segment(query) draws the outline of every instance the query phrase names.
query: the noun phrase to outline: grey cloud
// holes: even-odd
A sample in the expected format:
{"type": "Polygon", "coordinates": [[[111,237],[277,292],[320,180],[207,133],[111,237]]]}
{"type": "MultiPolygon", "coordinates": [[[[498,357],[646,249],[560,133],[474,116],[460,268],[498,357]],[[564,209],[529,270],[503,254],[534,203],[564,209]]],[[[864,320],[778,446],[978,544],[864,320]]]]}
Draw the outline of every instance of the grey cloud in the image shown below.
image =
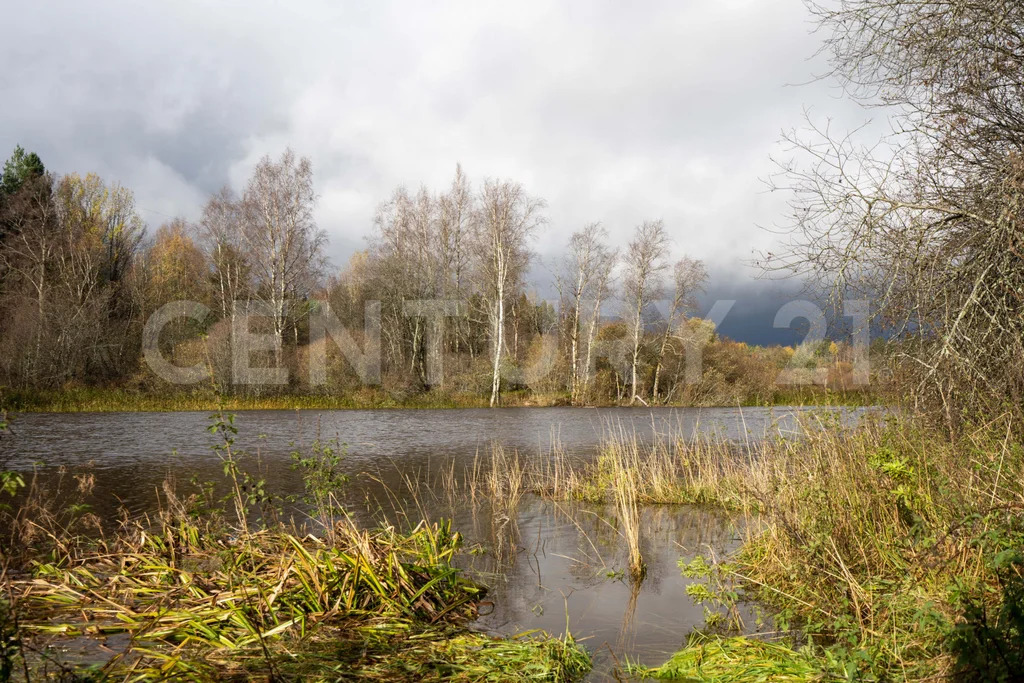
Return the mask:
{"type": "Polygon", "coordinates": [[[820,83],[797,88],[786,85],[808,80],[822,65],[809,58],[817,47],[802,1],[725,0],[712,3],[665,0],[637,5],[576,1],[565,3],[436,3],[348,2],[96,3],[24,3],[10,13],[17,28],[0,45],[0,86],[8,103],[0,113],[0,155],[19,143],[39,152],[49,167],[59,172],[93,170],[133,188],[155,223],[166,213],[196,217],[205,196],[227,182],[242,183],[255,159],[289,145],[313,158],[321,201],[318,219],[334,240],[330,254],[339,262],[362,245],[375,207],[395,185],[445,187],[458,160],[474,178],[512,176],[549,202],[550,227],[538,241],[537,252],[548,256],[560,248],[569,232],[591,221],[602,220],[621,246],[635,224],[648,217],[665,219],[679,250],[718,264],[715,286],[750,281],[741,261],[776,239],[755,227],[779,222],[784,202],[761,191],[781,128],[798,124],[804,105],[815,105],[857,124],[864,115],[820,83]]]}

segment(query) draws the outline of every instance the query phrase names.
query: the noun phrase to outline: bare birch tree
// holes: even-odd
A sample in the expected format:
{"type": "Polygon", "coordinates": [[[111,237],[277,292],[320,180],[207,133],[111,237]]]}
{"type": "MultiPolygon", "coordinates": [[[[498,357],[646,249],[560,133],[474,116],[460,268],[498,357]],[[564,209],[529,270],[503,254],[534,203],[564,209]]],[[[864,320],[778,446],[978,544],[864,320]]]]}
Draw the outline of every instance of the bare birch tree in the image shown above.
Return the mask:
{"type": "Polygon", "coordinates": [[[225,187],[209,199],[205,206],[199,226],[199,232],[212,264],[214,285],[222,319],[229,320],[234,326],[237,302],[249,296],[249,265],[243,251],[244,246],[242,206],[230,189],[225,187]]]}
{"type": "Polygon", "coordinates": [[[652,391],[652,401],[659,400],[659,383],[666,350],[680,320],[686,313],[695,309],[697,305],[696,295],[702,291],[708,276],[704,263],[700,260],[684,256],[673,265],[673,295],[670,301],[658,351],[652,391]]]}
{"type": "Polygon", "coordinates": [[[382,302],[383,334],[388,343],[388,361],[394,367],[403,367],[409,374],[418,371],[421,379],[425,377],[424,345],[426,330],[422,316],[407,314],[406,302],[436,299],[442,292],[442,262],[438,239],[438,204],[424,187],[416,196],[411,196],[403,186],[393,192],[391,199],[379,206],[375,221],[376,232],[371,242],[370,252],[382,302]]]}
{"type": "Polygon", "coordinates": [[[643,316],[648,305],[662,295],[662,276],[667,267],[665,259],[668,251],[669,240],[662,221],[646,221],[637,227],[633,239],[629,242],[624,257],[624,293],[625,315],[632,344],[631,357],[631,382],[632,392],[631,403],[642,400],[638,368],[645,327],[643,316]]]}
{"type": "Polygon", "coordinates": [[[317,227],[313,214],[316,202],[312,166],[308,158],[299,158],[288,148],[277,163],[266,156],[258,163],[242,197],[243,235],[255,285],[254,298],[264,304],[271,315],[274,334],[277,340],[276,361],[280,367],[283,336],[287,323],[286,303],[291,298],[306,298],[321,276],[325,261],[323,251],[326,241],[326,234],[317,227]]]}
{"type": "Polygon", "coordinates": [[[619,250],[606,248],[594,262],[589,305],[589,312],[585,342],[586,355],[583,361],[583,370],[580,394],[580,400],[585,400],[592,380],[595,359],[594,352],[597,334],[601,322],[602,306],[613,296],[614,272],[619,260],[619,250]]]}
{"type": "Polygon", "coordinates": [[[563,259],[560,271],[556,276],[556,286],[559,292],[563,308],[568,317],[567,322],[569,353],[569,386],[571,401],[574,405],[579,402],[584,384],[584,377],[590,365],[581,367],[581,349],[582,325],[588,312],[584,310],[590,299],[602,299],[602,279],[607,273],[608,248],[605,243],[607,232],[599,223],[593,223],[572,234],[569,241],[569,251],[563,259]]]}
{"type": "MultiPolygon", "coordinates": [[[[467,295],[467,278],[470,265],[470,249],[469,245],[474,214],[473,197],[470,184],[464,173],[460,163],[456,167],[455,176],[448,191],[439,198],[439,218],[440,222],[438,239],[442,252],[441,259],[445,277],[443,294],[445,298],[461,302],[467,295]]],[[[454,345],[456,353],[460,350],[465,334],[464,316],[457,316],[455,320],[454,345]]]]}
{"type": "Polygon", "coordinates": [[[475,233],[474,237],[478,275],[491,329],[492,361],[492,375],[490,405],[495,406],[499,401],[501,381],[501,363],[505,344],[505,328],[506,308],[529,264],[530,256],[528,241],[543,220],[541,211],[545,205],[543,200],[530,197],[518,183],[488,180],[482,189],[479,198],[479,217],[474,221],[475,233]]]}

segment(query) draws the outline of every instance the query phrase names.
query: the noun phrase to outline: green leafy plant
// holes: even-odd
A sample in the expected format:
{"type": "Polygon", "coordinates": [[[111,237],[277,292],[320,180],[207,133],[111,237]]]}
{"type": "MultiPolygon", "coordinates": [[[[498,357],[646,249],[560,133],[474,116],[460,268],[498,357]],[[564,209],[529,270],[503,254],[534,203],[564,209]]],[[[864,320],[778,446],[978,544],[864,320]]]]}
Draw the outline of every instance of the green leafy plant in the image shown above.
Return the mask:
{"type": "MultiPolygon", "coordinates": [[[[949,649],[957,658],[959,680],[1004,682],[1018,680],[1024,669],[1024,534],[1017,528],[1010,534],[1004,529],[995,528],[988,531],[981,540],[992,552],[988,565],[995,577],[995,585],[972,587],[962,579],[955,581],[951,591],[953,602],[962,609],[962,618],[950,635],[948,642],[949,649]]],[[[1024,524],[1018,519],[1016,525],[1024,524]]]]}
{"type": "Polygon", "coordinates": [[[711,629],[739,630],[743,626],[737,606],[742,597],[733,580],[727,564],[712,562],[702,555],[697,555],[688,562],[680,558],[678,562],[682,575],[694,581],[686,586],[685,590],[688,596],[697,604],[702,606],[706,625],[711,629]]]}
{"type": "Polygon", "coordinates": [[[2,471],[0,474],[0,492],[13,497],[19,490],[25,486],[25,481],[23,475],[17,472],[9,471],[2,471]]]}
{"type": "Polygon", "coordinates": [[[307,453],[295,448],[291,454],[292,468],[301,472],[305,491],[302,501],[311,507],[315,516],[325,529],[331,530],[337,517],[345,514],[344,508],[338,500],[338,495],[350,479],[341,468],[346,449],[336,438],[324,441],[317,437],[307,453]]]}
{"type": "Polygon", "coordinates": [[[246,451],[235,448],[235,440],[238,430],[234,423],[235,415],[219,412],[211,416],[211,423],[207,428],[210,433],[215,435],[220,439],[212,448],[222,463],[224,475],[230,484],[231,490],[224,500],[233,502],[238,528],[247,534],[249,530],[249,517],[254,508],[259,508],[264,519],[273,516],[275,497],[267,491],[265,478],[251,473],[243,464],[252,458],[246,451]]]}
{"type": "MultiPolygon", "coordinates": [[[[14,497],[18,491],[25,487],[25,480],[22,474],[14,471],[0,470],[0,493],[9,497],[14,497]]],[[[8,432],[8,426],[7,415],[5,411],[0,411],[0,436],[8,432]]],[[[9,505],[4,502],[0,502],[0,510],[4,510],[9,509],[9,505]]]]}

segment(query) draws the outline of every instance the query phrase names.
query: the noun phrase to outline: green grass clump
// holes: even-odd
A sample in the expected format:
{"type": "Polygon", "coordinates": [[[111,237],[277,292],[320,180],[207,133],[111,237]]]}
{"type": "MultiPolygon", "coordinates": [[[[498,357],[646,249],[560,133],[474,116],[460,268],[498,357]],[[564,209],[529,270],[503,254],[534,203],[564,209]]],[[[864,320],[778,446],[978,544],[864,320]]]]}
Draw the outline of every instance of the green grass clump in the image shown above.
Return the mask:
{"type": "Polygon", "coordinates": [[[690,683],[756,683],[760,682],[793,683],[824,680],[820,666],[814,657],[803,651],[798,651],[781,644],[765,642],[743,637],[722,638],[697,636],[683,649],[674,654],[665,664],[652,668],[637,666],[630,672],[641,678],[682,681],[690,683]]]}
{"type": "Polygon", "coordinates": [[[573,642],[538,638],[497,639],[466,629],[485,590],[462,576],[450,562],[461,540],[446,524],[422,525],[404,536],[392,530],[363,531],[341,522],[330,544],[318,538],[268,530],[235,536],[217,535],[190,523],[183,521],[94,552],[35,565],[30,575],[9,581],[17,596],[20,637],[38,650],[89,637],[101,642],[120,633],[131,643],[104,664],[79,668],[102,679],[179,677],[206,680],[243,675],[296,680],[574,680],[590,669],[589,656],[573,642]]]}
{"type": "MultiPolygon", "coordinates": [[[[480,633],[464,633],[453,635],[439,632],[419,635],[377,650],[371,659],[365,659],[358,671],[358,677],[369,680],[392,681],[396,680],[425,681],[497,682],[506,681],[544,681],[559,683],[579,680],[591,669],[591,660],[586,651],[571,639],[562,640],[528,634],[510,638],[496,638],[480,633]]],[[[332,665],[332,670],[337,671],[337,665],[332,665]]]]}

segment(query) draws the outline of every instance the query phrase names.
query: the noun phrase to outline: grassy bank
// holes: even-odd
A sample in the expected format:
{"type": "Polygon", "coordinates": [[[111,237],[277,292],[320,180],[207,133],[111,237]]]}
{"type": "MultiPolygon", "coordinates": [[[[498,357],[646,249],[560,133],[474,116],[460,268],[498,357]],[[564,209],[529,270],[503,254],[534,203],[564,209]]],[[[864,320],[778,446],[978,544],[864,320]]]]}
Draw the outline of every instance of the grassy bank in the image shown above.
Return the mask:
{"type": "MultiPolygon", "coordinates": [[[[839,676],[859,680],[922,680],[954,675],[967,680],[1009,680],[1024,667],[1024,447],[1007,436],[1011,427],[999,419],[955,440],[903,419],[849,431],[830,425],[798,441],[775,441],[758,446],[740,463],[718,451],[677,443],[672,447],[679,472],[674,488],[668,468],[673,458],[656,451],[641,459],[620,446],[616,455],[632,468],[643,467],[641,494],[654,501],[694,500],[759,512],[739,555],[720,565],[708,564],[709,592],[727,595],[737,587],[773,609],[779,631],[797,630],[800,642],[811,643],[818,663],[815,676],[839,676]]],[[[709,650],[706,643],[696,645],[701,655],[689,670],[711,680],[712,663],[748,666],[729,646],[709,650]]],[[[668,666],[678,672],[689,656],[685,650],[668,666]]],[[[806,661],[807,655],[794,652],[792,660],[806,661]]]]}
{"type": "Polygon", "coordinates": [[[487,406],[486,398],[435,393],[400,395],[391,395],[381,391],[366,390],[340,396],[326,395],[284,394],[263,396],[223,395],[212,392],[145,392],[112,388],[70,388],[56,391],[7,391],[0,396],[4,406],[9,412],[146,412],[240,410],[283,410],[304,409],[327,410],[399,408],[414,409],[477,408],[487,406]]]}
{"type": "Polygon", "coordinates": [[[1024,575],[1024,448],[1008,436],[1013,426],[998,419],[954,440],[920,425],[905,420],[854,431],[824,430],[801,442],[781,442],[767,446],[752,469],[744,490],[762,511],[763,527],[750,538],[733,567],[722,567],[722,575],[737,579],[777,610],[781,626],[794,626],[818,641],[831,668],[861,679],[920,679],[955,674],[965,679],[996,680],[1024,669],[1024,575]]]}
{"type": "MultiPolygon", "coordinates": [[[[261,396],[223,395],[212,392],[151,392],[114,388],[92,388],[76,387],[59,390],[13,390],[0,388],[0,408],[12,412],[135,412],[272,410],[429,409],[483,408],[488,406],[488,397],[483,395],[434,391],[418,393],[390,393],[380,389],[369,388],[342,395],[285,394],[261,396]]],[[[782,406],[787,405],[840,406],[864,406],[876,404],[880,397],[865,391],[833,391],[819,386],[777,390],[770,400],[750,400],[724,407],[782,406]]],[[[542,394],[526,391],[513,391],[502,394],[503,407],[544,407],[569,405],[569,395],[557,393],[542,394]]],[[[673,403],[668,405],[680,407],[716,407],[710,404],[673,403]]],[[[595,406],[621,405],[613,402],[591,404],[595,406]]]]}

